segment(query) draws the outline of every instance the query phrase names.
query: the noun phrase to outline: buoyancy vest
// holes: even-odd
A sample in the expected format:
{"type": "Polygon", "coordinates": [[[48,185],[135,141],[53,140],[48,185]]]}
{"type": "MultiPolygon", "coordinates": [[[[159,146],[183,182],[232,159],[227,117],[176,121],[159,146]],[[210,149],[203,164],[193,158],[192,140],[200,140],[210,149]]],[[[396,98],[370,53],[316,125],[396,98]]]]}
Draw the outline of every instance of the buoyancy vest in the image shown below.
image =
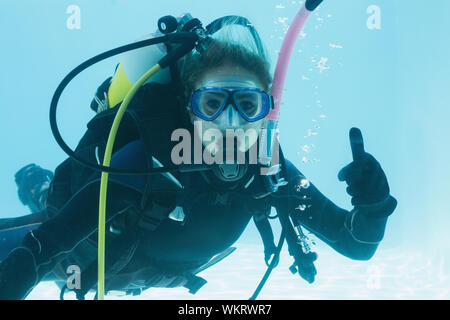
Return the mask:
{"type": "MultiPolygon", "coordinates": [[[[116,138],[113,153],[122,148],[130,142],[140,139],[145,146],[145,151],[149,160],[152,156],[156,157],[161,163],[166,164],[170,163],[171,135],[175,129],[186,126],[186,115],[178,100],[178,95],[173,86],[151,83],[143,86],[136,95],[125,114],[116,138]]],[[[47,203],[54,214],[82,187],[91,180],[99,176],[98,172],[71,159],[66,159],[55,171],[55,176],[52,182],[47,203]]],[[[119,106],[117,106],[97,114],[88,124],[86,132],[75,150],[78,155],[93,163],[101,163],[110,129],[119,106]]],[[[153,166],[149,162],[149,167],[153,166]]]]}

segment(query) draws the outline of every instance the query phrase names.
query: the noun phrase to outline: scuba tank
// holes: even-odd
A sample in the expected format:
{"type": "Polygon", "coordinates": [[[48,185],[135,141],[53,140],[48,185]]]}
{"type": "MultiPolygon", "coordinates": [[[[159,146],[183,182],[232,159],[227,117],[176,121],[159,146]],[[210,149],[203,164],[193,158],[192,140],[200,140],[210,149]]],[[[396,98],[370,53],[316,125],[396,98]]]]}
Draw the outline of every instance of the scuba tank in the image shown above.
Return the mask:
{"type": "MultiPolygon", "coordinates": [[[[153,46],[149,46],[136,50],[125,53],[118,67],[114,76],[111,80],[107,93],[108,103],[109,107],[113,107],[122,101],[128,92],[133,86],[144,74],[148,70],[153,66],[168,53],[166,45],[162,43],[153,46]]],[[[171,80],[170,70],[167,68],[162,70],[145,83],[154,82],[164,84],[169,84],[171,80]]],[[[158,37],[163,35],[158,31],[150,35],[145,36],[137,41],[145,40],[158,37]]]]}
{"type": "MultiPolygon", "coordinates": [[[[114,76],[109,78],[103,82],[97,90],[91,104],[91,109],[97,113],[104,111],[121,103],[129,91],[146,72],[168,54],[171,49],[171,45],[167,43],[159,43],[152,46],[148,46],[138,49],[130,51],[124,53],[120,63],[117,65],[114,76]]],[[[174,31],[190,31],[197,26],[197,19],[194,19],[191,14],[185,14],[175,19],[169,16],[163,17],[158,21],[158,29],[154,32],[139,38],[136,42],[157,38],[174,31]]],[[[175,76],[173,65],[168,68],[163,69],[150,79],[143,84],[154,83],[165,85],[171,84],[175,76]]]]}

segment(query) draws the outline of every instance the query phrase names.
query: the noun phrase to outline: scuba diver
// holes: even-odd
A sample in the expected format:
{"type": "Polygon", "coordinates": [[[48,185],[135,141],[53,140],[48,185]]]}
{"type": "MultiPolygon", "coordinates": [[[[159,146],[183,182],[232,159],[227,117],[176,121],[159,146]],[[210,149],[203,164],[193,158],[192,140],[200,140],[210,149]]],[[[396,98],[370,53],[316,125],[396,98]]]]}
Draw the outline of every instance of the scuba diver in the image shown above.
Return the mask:
{"type": "MultiPolygon", "coordinates": [[[[377,160],[365,151],[361,131],[355,127],[349,132],[354,161],[339,172],[338,179],[348,183],[347,192],[352,198],[353,210],[348,211],[337,206],[320,192],[279,150],[279,161],[264,175],[261,170],[264,166],[260,161],[252,162],[252,150],[259,144],[267,115],[274,110],[273,81],[266,53],[252,26],[243,18],[225,17],[214,23],[203,52],[192,50],[170,68],[170,83],[147,82],[137,92],[124,115],[112,153],[111,167],[134,171],[168,167],[181,158],[190,164],[183,169],[154,175],[110,174],[106,204],[105,291],[122,291],[134,295],[153,287],[185,287],[194,294],[207,282],[197,274],[231,253],[233,245],[253,219],[262,237],[266,264],[272,268],[277,264],[282,243],[286,240],[290,254],[294,260],[291,270],[312,284],[316,274],[314,263],[318,255],[308,249],[302,228],[306,229],[344,256],[358,260],[367,260],[372,257],[384,235],[387,221],[398,203],[391,195],[386,176],[377,160]],[[225,154],[229,156],[243,155],[244,161],[228,161],[210,164],[199,164],[196,157],[211,159],[225,154]],[[275,245],[270,219],[279,218],[282,229],[279,244],[275,245]],[[216,138],[219,133],[234,143],[222,143],[220,139],[204,139],[211,131],[216,138]],[[234,135],[229,139],[229,133],[239,129],[258,134],[245,136],[234,135]],[[182,133],[188,133],[193,139],[180,143],[182,133]]],[[[0,299],[24,299],[40,281],[54,281],[61,287],[61,297],[69,289],[66,283],[68,267],[75,265],[81,268],[81,286],[72,289],[80,300],[97,286],[98,257],[97,252],[99,193],[101,173],[69,157],[56,169],[48,189],[42,188],[44,201],[41,207],[34,206],[28,220],[34,224],[24,223],[24,217],[0,220],[1,233],[16,231],[16,244],[9,247],[0,264],[0,299]],[[17,240],[17,232],[22,234],[21,240],[17,240]]],[[[126,63],[120,63],[112,79],[105,81],[99,89],[91,107],[98,113],[88,124],[88,129],[75,150],[77,155],[97,164],[105,156],[108,134],[123,97],[116,93],[130,90],[122,89],[126,63]]],[[[42,186],[52,174],[48,172],[41,176],[42,186]]]]}
{"type": "Polygon", "coordinates": [[[44,211],[45,206],[51,181],[53,178],[53,172],[42,168],[34,164],[29,164],[18,171],[15,175],[15,181],[18,187],[18,196],[21,202],[33,212],[44,211]]]}

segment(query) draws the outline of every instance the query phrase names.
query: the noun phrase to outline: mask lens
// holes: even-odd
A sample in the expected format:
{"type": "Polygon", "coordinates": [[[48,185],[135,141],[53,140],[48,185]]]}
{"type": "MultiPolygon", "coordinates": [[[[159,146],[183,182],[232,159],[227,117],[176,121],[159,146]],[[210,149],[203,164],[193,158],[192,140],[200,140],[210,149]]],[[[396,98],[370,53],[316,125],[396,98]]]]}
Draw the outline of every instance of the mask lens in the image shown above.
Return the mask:
{"type": "Polygon", "coordinates": [[[214,121],[223,111],[227,104],[232,103],[246,121],[251,122],[257,121],[267,116],[271,106],[271,100],[268,94],[258,89],[249,88],[247,89],[224,89],[211,87],[209,88],[200,89],[194,92],[191,101],[192,111],[199,117],[207,121],[214,121]]]}
{"type": "Polygon", "coordinates": [[[241,112],[245,114],[247,118],[252,119],[257,117],[261,114],[263,102],[262,101],[262,94],[259,92],[248,92],[242,91],[244,92],[236,92],[234,97],[235,101],[241,112]]]}
{"type": "Polygon", "coordinates": [[[198,105],[198,111],[207,117],[212,117],[216,115],[221,109],[226,102],[228,96],[226,92],[214,91],[211,90],[200,93],[202,94],[199,96],[198,105]]]}

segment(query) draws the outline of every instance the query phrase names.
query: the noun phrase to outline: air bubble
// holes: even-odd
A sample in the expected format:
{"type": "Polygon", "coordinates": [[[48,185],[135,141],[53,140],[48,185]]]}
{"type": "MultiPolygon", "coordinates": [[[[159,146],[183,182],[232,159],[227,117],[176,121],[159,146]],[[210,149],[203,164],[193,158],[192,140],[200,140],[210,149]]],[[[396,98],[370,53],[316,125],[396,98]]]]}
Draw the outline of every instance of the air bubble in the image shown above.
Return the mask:
{"type": "Polygon", "coordinates": [[[304,178],[303,177],[300,181],[300,183],[296,186],[296,190],[297,192],[301,192],[303,188],[304,189],[308,189],[310,187],[310,183],[308,179],[304,178]]]}
{"type": "Polygon", "coordinates": [[[306,189],[310,187],[310,183],[308,179],[304,178],[305,179],[301,179],[300,184],[300,186],[304,189],[306,189]]]}

